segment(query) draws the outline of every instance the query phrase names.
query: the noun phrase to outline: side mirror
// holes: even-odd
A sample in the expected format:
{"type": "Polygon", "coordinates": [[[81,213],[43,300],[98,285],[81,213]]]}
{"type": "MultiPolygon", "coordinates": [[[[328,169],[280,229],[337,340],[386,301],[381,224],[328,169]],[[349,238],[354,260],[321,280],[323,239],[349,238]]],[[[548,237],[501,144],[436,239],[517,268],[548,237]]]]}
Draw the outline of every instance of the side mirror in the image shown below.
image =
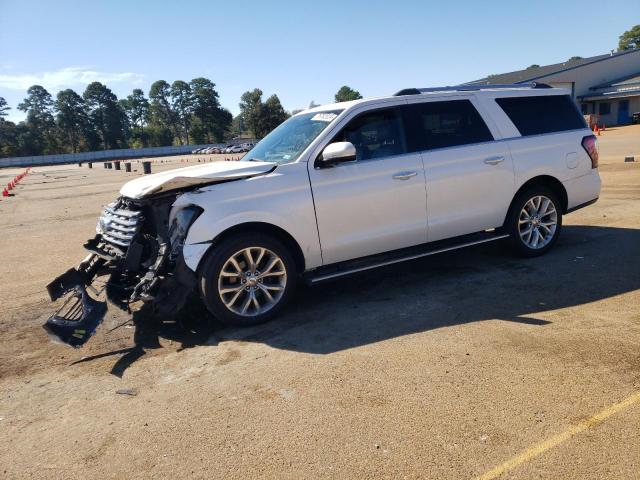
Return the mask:
{"type": "Polygon", "coordinates": [[[336,163],[356,160],[356,147],[350,142],[335,142],[326,146],[318,159],[318,167],[328,167],[336,163]]]}

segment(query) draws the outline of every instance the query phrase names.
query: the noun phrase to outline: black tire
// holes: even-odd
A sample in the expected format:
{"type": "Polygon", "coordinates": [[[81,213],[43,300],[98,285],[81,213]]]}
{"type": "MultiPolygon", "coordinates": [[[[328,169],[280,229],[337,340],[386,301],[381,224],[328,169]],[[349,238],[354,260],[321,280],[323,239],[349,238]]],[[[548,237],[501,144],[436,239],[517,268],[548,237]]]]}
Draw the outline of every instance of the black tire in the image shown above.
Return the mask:
{"type": "MultiPolygon", "coordinates": [[[[512,202],[504,226],[505,232],[510,235],[510,243],[515,253],[520,256],[527,257],[534,257],[542,255],[549,251],[554,245],[561,231],[562,225],[562,205],[558,196],[552,189],[542,186],[533,186],[518,193],[512,202]],[[545,197],[551,201],[555,210],[556,218],[556,227],[550,239],[541,247],[534,248],[521,237],[521,233],[519,229],[521,213],[530,200],[537,197],[545,197]]],[[[546,216],[538,221],[542,222],[551,220],[550,216],[546,216]]],[[[535,230],[535,224],[531,227],[535,230]]],[[[545,229],[544,234],[548,234],[545,229]]]]}
{"type": "MultiPolygon", "coordinates": [[[[296,265],[292,255],[283,243],[273,236],[261,233],[244,233],[237,236],[232,236],[213,246],[204,260],[199,272],[199,289],[206,307],[219,321],[228,325],[239,326],[251,326],[266,322],[278,315],[286,305],[295,291],[298,275],[296,265]],[[255,309],[252,315],[243,315],[228,308],[219,292],[220,273],[232,256],[247,248],[256,249],[265,249],[281,259],[282,265],[278,264],[285,272],[284,288],[276,303],[271,306],[267,311],[260,313],[255,309]]],[[[254,294],[262,299],[266,303],[270,303],[259,285],[254,294]]],[[[247,286],[241,294],[245,299],[250,293],[247,280],[243,279],[247,286]]],[[[228,300],[234,295],[229,293],[228,300]]],[[[261,260],[260,265],[267,266],[261,260]]],[[[243,267],[242,262],[237,262],[243,267]]]]}

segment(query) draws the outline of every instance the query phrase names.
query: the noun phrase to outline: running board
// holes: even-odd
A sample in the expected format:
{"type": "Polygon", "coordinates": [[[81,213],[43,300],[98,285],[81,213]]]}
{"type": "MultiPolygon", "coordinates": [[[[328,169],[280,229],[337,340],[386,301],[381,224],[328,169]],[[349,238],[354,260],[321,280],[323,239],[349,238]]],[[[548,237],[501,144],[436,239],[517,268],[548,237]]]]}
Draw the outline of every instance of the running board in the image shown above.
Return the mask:
{"type": "Polygon", "coordinates": [[[481,232],[451,239],[431,243],[387,253],[379,254],[339,263],[319,268],[309,273],[306,279],[308,283],[314,284],[340,277],[399,263],[480,244],[507,238],[510,235],[495,230],[488,232],[481,232]]]}

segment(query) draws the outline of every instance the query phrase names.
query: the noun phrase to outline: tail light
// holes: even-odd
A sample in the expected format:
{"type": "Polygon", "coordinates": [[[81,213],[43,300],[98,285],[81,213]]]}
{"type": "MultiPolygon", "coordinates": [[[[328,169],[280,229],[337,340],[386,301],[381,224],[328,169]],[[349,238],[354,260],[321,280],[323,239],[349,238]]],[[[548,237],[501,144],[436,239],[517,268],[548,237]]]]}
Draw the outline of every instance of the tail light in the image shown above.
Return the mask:
{"type": "Polygon", "coordinates": [[[597,138],[595,135],[584,136],[581,143],[583,147],[589,156],[592,164],[592,168],[598,168],[598,162],[599,156],[597,138]]]}

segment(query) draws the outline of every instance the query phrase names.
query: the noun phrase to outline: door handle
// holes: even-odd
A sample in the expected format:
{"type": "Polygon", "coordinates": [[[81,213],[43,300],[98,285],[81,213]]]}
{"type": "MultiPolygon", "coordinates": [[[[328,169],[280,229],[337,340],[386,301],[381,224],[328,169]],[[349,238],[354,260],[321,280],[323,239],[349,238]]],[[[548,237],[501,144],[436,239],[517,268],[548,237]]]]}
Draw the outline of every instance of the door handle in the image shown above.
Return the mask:
{"type": "Polygon", "coordinates": [[[484,163],[488,165],[496,165],[501,163],[505,160],[505,156],[494,156],[484,159],[484,163]]]}
{"type": "Polygon", "coordinates": [[[406,171],[402,172],[398,172],[391,177],[395,180],[407,180],[415,176],[417,176],[417,172],[415,171],[406,171]]]}

